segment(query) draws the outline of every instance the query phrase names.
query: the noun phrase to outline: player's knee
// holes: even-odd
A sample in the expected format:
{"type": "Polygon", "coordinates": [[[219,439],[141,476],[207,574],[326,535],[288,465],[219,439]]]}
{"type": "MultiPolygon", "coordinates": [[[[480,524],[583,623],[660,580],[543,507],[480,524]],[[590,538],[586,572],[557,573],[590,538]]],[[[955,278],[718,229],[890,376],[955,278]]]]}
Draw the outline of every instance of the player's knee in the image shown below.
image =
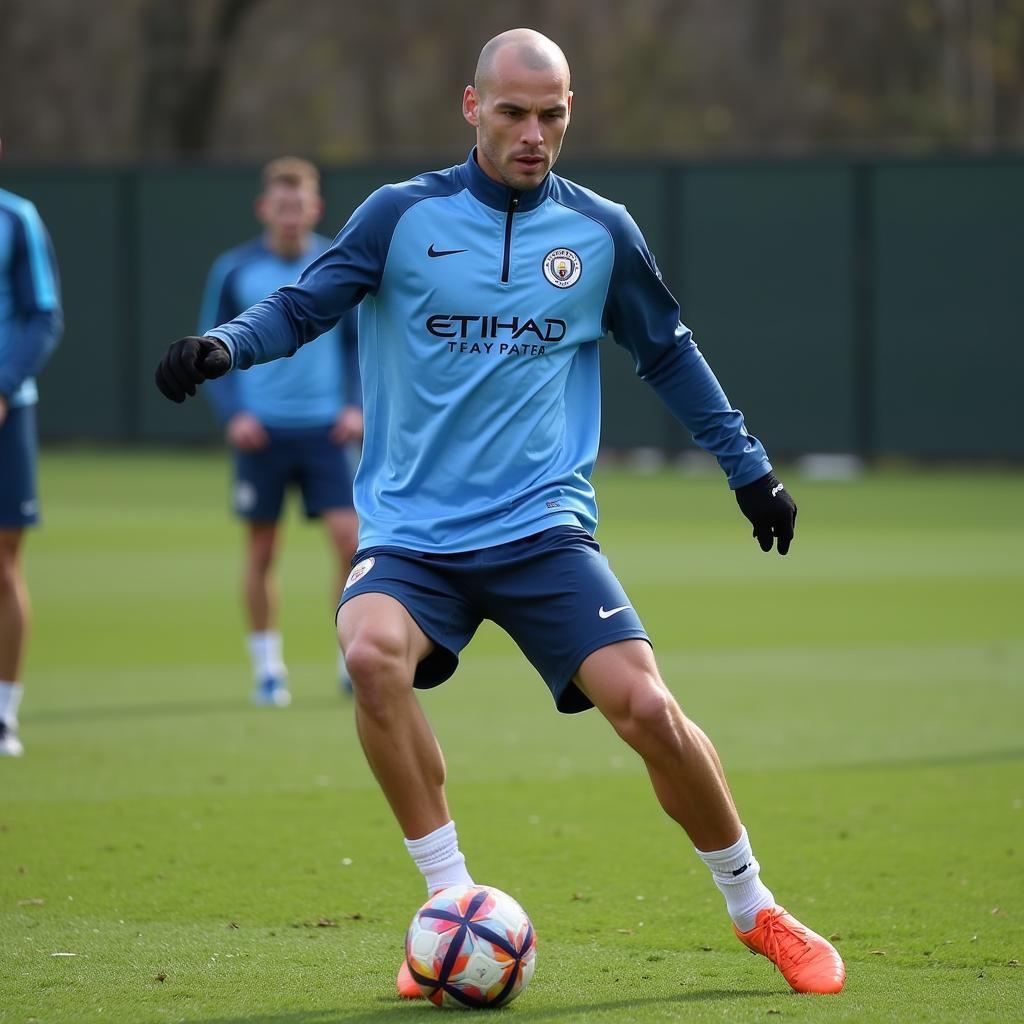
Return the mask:
{"type": "Polygon", "coordinates": [[[375,708],[384,711],[393,698],[410,688],[412,675],[408,663],[408,653],[400,637],[388,633],[364,630],[351,640],[345,650],[346,665],[352,681],[355,694],[361,705],[372,714],[375,708]]]}
{"type": "Polygon", "coordinates": [[[277,533],[276,528],[269,528],[262,525],[250,527],[250,533],[248,551],[248,561],[250,570],[257,573],[264,574],[268,573],[272,567],[276,553],[277,541],[277,533]]]}
{"type": "Polygon", "coordinates": [[[274,559],[274,549],[270,546],[255,546],[250,550],[249,557],[249,566],[251,571],[260,575],[267,575],[270,571],[273,565],[274,559]]]}
{"type": "Polygon", "coordinates": [[[353,681],[368,684],[393,673],[399,658],[398,644],[390,641],[386,635],[362,633],[351,641],[345,650],[345,660],[353,681]]]}
{"type": "Polygon", "coordinates": [[[631,745],[645,744],[653,739],[670,743],[678,734],[678,726],[683,717],[674,699],[663,683],[658,678],[646,678],[630,688],[622,707],[621,716],[615,727],[631,745]]]}
{"type": "Polygon", "coordinates": [[[15,549],[0,544],[0,591],[13,591],[18,585],[21,571],[19,558],[15,549]]]}

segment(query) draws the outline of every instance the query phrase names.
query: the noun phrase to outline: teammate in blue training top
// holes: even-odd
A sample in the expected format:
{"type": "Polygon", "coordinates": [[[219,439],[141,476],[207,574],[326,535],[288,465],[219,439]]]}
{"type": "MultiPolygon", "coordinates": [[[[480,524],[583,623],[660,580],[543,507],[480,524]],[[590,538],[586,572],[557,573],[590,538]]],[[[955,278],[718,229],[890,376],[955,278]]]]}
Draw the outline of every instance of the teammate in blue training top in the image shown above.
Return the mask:
{"type": "MultiPolygon", "coordinates": [[[[345,446],[362,435],[355,310],[346,312],[319,345],[305,347],[286,363],[258,367],[247,373],[232,372],[211,384],[208,390],[235,454],[234,507],[247,524],[247,551],[243,590],[250,631],[248,641],[255,679],[254,702],[283,707],[290,702],[272,573],[280,536],[278,525],[287,488],[294,484],[301,489],[307,517],[321,517],[338,560],[340,586],[349,570],[357,541],[357,520],[352,498],[352,475],[345,446]]],[[[282,285],[294,283],[306,266],[329,247],[330,241],[312,232],[323,213],[319,172],[310,161],[284,156],[265,165],[261,193],[254,206],[265,233],[217,258],[208,278],[199,325],[200,333],[231,319],[282,285]]],[[[352,688],[342,652],[338,653],[338,677],[343,690],[352,688]]]]}
{"type": "MultiPolygon", "coordinates": [[[[779,907],[764,883],[711,741],[682,711],[662,679],[641,621],[592,537],[597,512],[589,478],[599,443],[598,341],[608,332],[631,353],[638,373],[719,462],[763,550],[789,551],[797,509],[696,346],[639,230],[624,208],[550,172],[568,125],[573,99],[566,59],[555,43],[531,30],[515,29],[488,41],[463,99],[463,115],[476,130],[476,146],[465,163],[377,190],[358,208],[329,249],[289,286],[201,338],[184,338],[170,346],[155,375],[163,394],[180,403],[205,379],[293,353],[360,302],[359,341],[367,435],[355,485],[361,546],[341,598],[336,627],[354,681],[356,722],[364,750],[431,891],[471,881],[446,804],[443,756],[412,689],[445,681],[482,618],[492,619],[512,636],[549,686],[558,710],[575,713],[594,704],[643,759],[664,810],[684,828],[721,891],[741,942],[773,960],[796,991],[838,992],[844,983],[844,965],[832,945],[779,907]]],[[[414,996],[419,992],[403,964],[398,990],[414,996]]]]}
{"type": "Polygon", "coordinates": [[[18,735],[18,710],[23,691],[20,675],[25,654],[30,616],[30,600],[22,565],[21,552],[25,528],[37,523],[39,514],[36,481],[37,440],[35,410],[38,395],[34,375],[40,371],[57,344],[63,327],[57,267],[50,239],[33,203],[0,188],[0,756],[20,756],[24,749],[18,735]]]}

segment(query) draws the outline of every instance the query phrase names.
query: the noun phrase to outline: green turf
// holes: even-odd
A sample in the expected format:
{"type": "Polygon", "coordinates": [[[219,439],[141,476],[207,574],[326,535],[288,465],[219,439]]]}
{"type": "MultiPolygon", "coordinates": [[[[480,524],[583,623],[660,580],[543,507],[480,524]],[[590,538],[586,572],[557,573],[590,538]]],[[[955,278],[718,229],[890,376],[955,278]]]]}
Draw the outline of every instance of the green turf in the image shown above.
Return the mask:
{"type": "MultiPolygon", "coordinates": [[[[838,998],[795,997],[764,960],[747,955],[732,937],[718,895],[684,839],[658,811],[639,764],[595,714],[565,718],[552,711],[545,689],[506,637],[485,626],[465,655],[459,675],[423,700],[448,754],[451,802],[474,876],[512,891],[530,911],[539,935],[538,969],[530,989],[500,1015],[518,1021],[1012,1021],[1024,1011],[1024,830],[1024,480],[1020,475],[891,472],[848,484],[789,480],[801,506],[798,540],[789,559],[761,555],[719,478],[605,473],[598,476],[604,521],[599,536],[654,638],[663,672],[685,707],[716,740],[768,882],[797,915],[835,939],[849,966],[848,989],[838,998]]],[[[287,711],[251,709],[238,603],[239,533],[226,513],[226,472],[219,454],[47,452],[41,470],[46,527],[31,537],[27,554],[36,618],[21,724],[28,756],[0,763],[0,1020],[314,1024],[434,1019],[438,1011],[392,996],[403,931],[423,889],[358,749],[350,712],[333,687],[332,576],[320,531],[291,519],[282,571],[284,629],[296,703],[287,711]]]]}

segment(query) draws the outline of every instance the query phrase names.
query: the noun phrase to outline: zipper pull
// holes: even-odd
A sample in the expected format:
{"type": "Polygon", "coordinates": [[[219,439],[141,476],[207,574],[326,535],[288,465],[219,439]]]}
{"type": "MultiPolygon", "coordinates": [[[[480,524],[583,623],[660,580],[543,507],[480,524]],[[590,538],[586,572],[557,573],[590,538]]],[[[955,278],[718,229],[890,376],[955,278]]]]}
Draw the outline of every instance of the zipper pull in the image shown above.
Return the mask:
{"type": "Polygon", "coordinates": [[[510,195],[505,220],[504,243],[504,251],[501,276],[501,282],[506,285],[509,281],[510,265],[510,254],[513,218],[518,208],[520,196],[520,192],[514,192],[510,195]]]}

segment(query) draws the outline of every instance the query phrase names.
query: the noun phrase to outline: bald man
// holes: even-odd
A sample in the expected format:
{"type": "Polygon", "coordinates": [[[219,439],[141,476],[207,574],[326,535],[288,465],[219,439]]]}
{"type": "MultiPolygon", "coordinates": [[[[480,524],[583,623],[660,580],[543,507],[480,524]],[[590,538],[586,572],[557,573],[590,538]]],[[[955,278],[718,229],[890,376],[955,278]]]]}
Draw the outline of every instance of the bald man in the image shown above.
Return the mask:
{"type": "MultiPolygon", "coordinates": [[[[174,342],[156,371],[159,388],[180,403],[204,380],[290,354],[325,331],[357,303],[366,439],[354,489],[361,544],[340,600],[336,629],[354,683],[356,724],[364,749],[430,893],[472,881],[446,801],[444,759],[414,691],[445,682],[481,621],[490,618],[510,634],[548,686],[558,711],[574,714],[595,706],[645,762],[661,806],[684,829],[723,895],[739,940],[772,960],[797,992],[836,993],[844,986],[844,965],[832,946],[778,906],[763,880],[713,745],[683,712],[662,679],[641,620],[594,539],[598,513],[590,478],[599,443],[599,343],[610,332],[633,358],[638,373],[718,461],[762,549],[788,553],[797,509],[692,340],[639,229],[624,208],[552,173],[574,104],[567,62],[557,44],[530,29],[515,29],[487,42],[463,99],[463,115],[476,132],[476,145],[465,163],[374,191],[300,280],[207,334],[174,342]]],[[[438,985],[402,966],[398,991],[413,997],[438,985]]]]}

